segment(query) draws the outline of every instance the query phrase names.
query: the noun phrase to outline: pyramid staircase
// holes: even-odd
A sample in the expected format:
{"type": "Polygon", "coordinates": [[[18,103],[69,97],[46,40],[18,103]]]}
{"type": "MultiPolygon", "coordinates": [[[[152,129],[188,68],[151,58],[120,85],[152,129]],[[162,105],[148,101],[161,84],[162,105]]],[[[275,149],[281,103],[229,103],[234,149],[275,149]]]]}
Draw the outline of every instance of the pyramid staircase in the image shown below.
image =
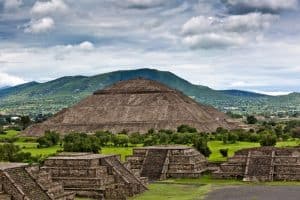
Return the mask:
{"type": "Polygon", "coordinates": [[[263,155],[252,154],[254,153],[250,151],[248,153],[244,177],[243,181],[273,181],[274,169],[274,163],[275,151],[268,152],[267,154],[263,155]]]}
{"type": "Polygon", "coordinates": [[[166,161],[166,160],[168,154],[168,150],[166,149],[149,149],[146,154],[146,158],[145,158],[141,172],[141,176],[147,176],[150,181],[157,180],[161,179],[163,177],[160,177],[164,174],[163,172],[166,161]]]}

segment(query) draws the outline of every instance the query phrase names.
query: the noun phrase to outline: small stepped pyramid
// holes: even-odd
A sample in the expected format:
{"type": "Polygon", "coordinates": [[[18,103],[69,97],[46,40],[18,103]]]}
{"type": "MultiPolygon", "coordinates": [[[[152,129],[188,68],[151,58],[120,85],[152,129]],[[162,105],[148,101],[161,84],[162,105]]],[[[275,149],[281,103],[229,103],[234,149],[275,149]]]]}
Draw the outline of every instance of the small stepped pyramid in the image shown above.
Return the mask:
{"type": "Polygon", "coordinates": [[[38,200],[36,199],[43,200],[50,200],[52,199],[41,187],[30,175],[25,169],[26,168],[10,168],[12,169],[7,169],[6,171],[17,186],[22,190],[26,197],[33,200],[38,200]]]}
{"type": "Polygon", "coordinates": [[[117,157],[118,156],[106,156],[98,154],[82,153],[62,153],[57,156],[48,158],[44,164],[43,169],[50,173],[54,180],[63,184],[65,190],[75,192],[79,196],[100,199],[110,199],[121,200],[133,195],[141,193],[147,189],[145,185],[126,168],[123,165],[117,157]]]}
{"type": "Polygon", "coordinates": [[[222,164],[219,170],[213,173],[214,178],[239,178],[245,181],[270,181],[277,180],[300,181],[300,148],[287,148],[265,147],[245,149],[236,152],[232,158],[229,158],[227,162],[222,164]]]}
{"type": "Polygon", "coordinates": [[[42,174],[38,169],[39,169],[38,165],[34,166],[30,166],[26,164],[20,163],[0,163],[0,175],[1,191],[2,191],[0,199],[3,200],[4,196],[7,199],[11,199],[42,200],[74,200],[74,193],[65,193],[61,184],[53,182],[50,175],[43,172],[42,174]],[[48,177],[42,181],[41,182],[41,177],[48,177]]]}
{"type": "Polygon", "coordinates": [[[151,147],[144,147],[134,148],[132,156],[127,156],[126,158],[129,168],[136,174],[147,177],[150,180],[160,180],[173,177],[174,178],[188,177],[191,178],[196,177],[200,177],[203,172],[207,170],[207,162],[205,157],[200,153],[194,149],[190,147],[184,146],[153,146],[151,147]]]}

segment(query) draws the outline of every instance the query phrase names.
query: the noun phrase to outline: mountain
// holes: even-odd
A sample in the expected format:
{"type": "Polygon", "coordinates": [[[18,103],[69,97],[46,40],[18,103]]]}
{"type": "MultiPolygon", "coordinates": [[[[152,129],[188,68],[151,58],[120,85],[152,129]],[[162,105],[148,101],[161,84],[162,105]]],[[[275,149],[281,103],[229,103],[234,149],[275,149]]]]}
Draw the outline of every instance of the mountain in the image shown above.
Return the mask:
{"type": "Polygon", "coordinates": [[[275,112],[284,110],[288,111],[293,110],[299,110],[300,100],[300,93],[293,93],[289,95],[276,97],[249,92],[236,90],[214,90],[208,87],[199,85],[194,85],[170,72],[151,69],[138,69],[136,70],[130,70],[118,71],[92,76],[70,76],[57,79],[44,83],[32,82],[0,90],[0,110],[9,113],[29,114],[48,113],[54,113],[62,109],[78,102],[83,98],[91,94],[95,91],[103,88],[116,82],[140,77],[153,80],[158,81],[174,89],[176,89],[202,103],[211,105],[221,110],[225,111],[229,109],[233,109],[239,112],[275,112]]]}

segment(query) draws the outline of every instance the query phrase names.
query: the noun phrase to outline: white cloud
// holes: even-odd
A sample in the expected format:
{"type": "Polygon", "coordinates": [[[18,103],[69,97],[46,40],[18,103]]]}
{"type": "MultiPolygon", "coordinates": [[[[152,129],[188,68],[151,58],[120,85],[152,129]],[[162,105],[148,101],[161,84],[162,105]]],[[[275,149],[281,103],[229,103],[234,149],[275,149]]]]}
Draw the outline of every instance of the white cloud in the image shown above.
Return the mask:
{"type": "Polygon", "coordinates": [[[31,22],[25,25],[24,33],[42,33],[47,32],[53,29],[55,25],[55,23],[53,19],[49,17],[47,17],[37,20],[31,20],[31,22]]]}
{"type": "Polygon", "coordinates": [[[48,1],[37,1],[33,6],[31,10],[32,14],[43,15],[48,15],[52,13],[54,13],[56,14],[60,12],[61,13],[63,13],[67,11],[68,10],[68,6],[65,4],[63,0],[52,0],[48,1]]]}
{"type": "Polygon", "coordinates": [[[218,48],[225,48],[231,46],[239,46],[246,43],[245,39],[237,35],[215,34],[217,33],[207,33],[209,34],[205,34],[188,36],[183,39],[183,43],[192,48],[193,49],[201,48],[205,49],[218,48]]]}
{"type": "Polygon", "coordinates": [[[94,44],[88,41],[85,41],[81,43],[77,46],[81,49],[84,50],[93,50],[94,48],[94,44]]]}
{"type": "Polygon", "coordinates": [[[13,76],[6,73],[0,72],[0,87],[8,86],[12,86],[20,84],[25,83],[25,81],[23,79],[16,76],[13,76]]]}
{"type": "Polygon", "coordinates": [[[273,96],[287,95],[291,93],[293,92],[285,91],[274,91],[276,92],[270,91],[266,91],[256,90],[252,90],[252,92],[261,93],[259,94],[264,94],[272,96],[273,96]]]}
{"type": "Polygon", "coordinates": [[[255,39],[259,38],[260,32],[269,27],[272,22],[277,18],[277,16],[268,14],[254,13],[243,15],[235,15],[224,17],[212,17],[200,16],[194,17],[187,21],[182,27],[182,32],[184,36],[183,42],[189,46],[193,48],[212,48],[232,46],[237,46],[245,44],[247,40],[255,39]]]}
{"type": "Polygon", "coordinates": [[[4,4],[3,5],[5,10],[13,10],[19,8],[23,3],[23,1],[21,0],[4,0],[4,4]]]}

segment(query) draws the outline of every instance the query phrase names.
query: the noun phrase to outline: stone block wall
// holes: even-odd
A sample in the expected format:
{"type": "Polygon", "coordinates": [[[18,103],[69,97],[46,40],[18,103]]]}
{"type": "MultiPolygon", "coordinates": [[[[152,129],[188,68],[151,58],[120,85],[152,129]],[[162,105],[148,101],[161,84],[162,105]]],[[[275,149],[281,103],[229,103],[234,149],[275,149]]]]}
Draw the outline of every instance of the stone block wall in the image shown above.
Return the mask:
{"type": "Polygon", "coordinates": [[[147,189],[143,182],[124,166],[120,161],[118,156],[106,156],[97,154],[81,153],[77,153],[69,154],[64,153],[55,157],[51,157],[46,160],[44,164],[43,169],[49,172],[55,180],[63,184],[65,190],[69,191],[73,191],[79,196],[101,199],[116,199],[121,200],[142,192],[147,189]]]}
{"type": "MultiPolygon", "coordinates": [[[[153,175],[154,171],[157,171],[158,175],[156,180],[174,177],[174,178],[189,177],[199,177],[203,172],[207,170],[207,162],[205,157],[200,153],[194,149],[190,147],[180,146],[153,146],[155,147],[134,148],[132,156],[128,156],[126,159],[129,164],[130,169],[136,173],[136,174],[146,176],[151,179],[153,175]],[[164,162],[154,162],[155,158],[150,157],[158,157],[151,154],[150,152],[154,150],[161,150],[161,152],[167,151],[166,156],[161,156],[164,157],[164,162]],[[158,169],[149,170],[145,175],[145,168],[149,167],[158,169]],[[148,164],[152,162],[152,166],[148,164]],[[146,162],[150,159],[150,162],[146,162]]],[[[156,154],[160,153],[157,151],[156,154]]]]}
{"type": "Polygon", "coordinates": [[[247,181],[270,181],[277,180],[296,181],[300,181],[300,148],[286,148],[264,147],[254,148],[241,150],[237,152],[233,157],[228,159],[226,163],[221,164],[220,169],[213,173],[214,177],[221,178],[242,178],[247,181]]]}

